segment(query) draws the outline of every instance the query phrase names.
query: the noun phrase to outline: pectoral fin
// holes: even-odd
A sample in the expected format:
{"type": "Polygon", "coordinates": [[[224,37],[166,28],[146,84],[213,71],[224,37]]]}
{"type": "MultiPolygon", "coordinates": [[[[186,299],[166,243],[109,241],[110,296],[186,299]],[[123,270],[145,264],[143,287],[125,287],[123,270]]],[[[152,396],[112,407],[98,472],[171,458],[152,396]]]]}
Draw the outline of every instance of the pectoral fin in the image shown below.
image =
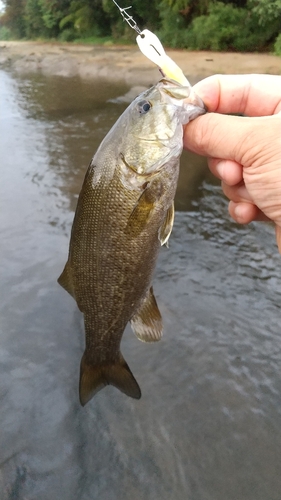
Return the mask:
{"type": "Polygon", "coordinates": [[[128,220],[126,228],[126,233],[133,237],[138,236],[145,228],[154,209],[156,204],[161,197],[163,193],[163,184],[159,181],[153,181],[148,183],[139,198],[128,220]]]}
{"type": "Polygon", "coordinates": [[[68,261],[65,266],[63,271],[57,280],[60,285],[75,299],[75,295],[72,282],[70,268],[68,261]]]}
{"type": "Polygon", "coordinates": [[[161,243],[162,247],[165,243],[167,247],[168,245],[168,240],[172,231],[174,220],[174,203],[172,203],[166,213],[165,219],[159,231],[159,239],[161,243]]]}
{"type": "Polygon", "coordinates": [[[144,342],[154,342],[160,340],[162,336],[162,332],[163,328],[161,314],[158,308],[156,300],[153,293],[153,288],[151,287],[148,291],[138,311],[132,318],[130,322],[133,330],[138,339],[144,342]]]}

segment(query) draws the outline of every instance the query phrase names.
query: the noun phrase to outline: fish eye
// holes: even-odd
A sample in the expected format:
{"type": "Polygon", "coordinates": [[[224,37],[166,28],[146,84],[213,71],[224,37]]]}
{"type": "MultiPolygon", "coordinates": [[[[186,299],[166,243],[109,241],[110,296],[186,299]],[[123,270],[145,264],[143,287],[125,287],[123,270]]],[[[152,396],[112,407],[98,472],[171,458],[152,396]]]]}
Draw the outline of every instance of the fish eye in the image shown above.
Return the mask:
{"type": "Polygon", "coordinates": [[[138,103],[138,110],[140,114],[145,114],[150,110],[152,106],[150,102],[145,100],[143,100],[138,103]]]}

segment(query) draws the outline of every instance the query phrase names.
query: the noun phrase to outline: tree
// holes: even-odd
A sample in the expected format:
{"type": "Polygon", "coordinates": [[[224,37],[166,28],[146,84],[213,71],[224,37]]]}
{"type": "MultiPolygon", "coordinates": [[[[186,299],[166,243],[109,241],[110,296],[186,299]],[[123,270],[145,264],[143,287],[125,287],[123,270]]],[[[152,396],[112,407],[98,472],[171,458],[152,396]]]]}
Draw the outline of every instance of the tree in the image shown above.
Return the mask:
{"type": "Polygon", "coordinates": [[[260,24],[264,25],[270,22],[275,21],[279,19],[280,23],[280,29],[281,27],[281,0],[248,0],[248,7],[253,10],[254,13],[258,16],[260,24]]]}
{"type": "Polygon", "coordinates": [[[8,27],[16,38],[20,38],[24,37],[26,33],[25,26],[24,14],[25,0],[3,0],[5,7],[5,13],[1,17],[1,24],[8,27]]]}

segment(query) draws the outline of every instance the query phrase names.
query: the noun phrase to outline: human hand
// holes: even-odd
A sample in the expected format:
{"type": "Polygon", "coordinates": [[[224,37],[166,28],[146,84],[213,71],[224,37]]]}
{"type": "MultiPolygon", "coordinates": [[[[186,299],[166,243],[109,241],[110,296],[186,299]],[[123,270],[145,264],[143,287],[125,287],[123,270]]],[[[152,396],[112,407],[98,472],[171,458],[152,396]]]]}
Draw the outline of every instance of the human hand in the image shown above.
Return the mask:
{"type": "Polygon", "coordinates": [[[194,86],[195,92],[202,98],[209,112],[186,125],[184,137],[184,148],[208,157],[209,167],[213,174],[222,180],[222,187],[225,194],[230,200],[229,207],[229,212],[233,219],[240,223],[248,223],[254,220],[270,220],[275,223],[277,243],[281,253],[281,76],[259,75],[216,75],[205,79],[194,86]],[[220,113],[241,113],[247,116],[227,116],[220,113]]]}

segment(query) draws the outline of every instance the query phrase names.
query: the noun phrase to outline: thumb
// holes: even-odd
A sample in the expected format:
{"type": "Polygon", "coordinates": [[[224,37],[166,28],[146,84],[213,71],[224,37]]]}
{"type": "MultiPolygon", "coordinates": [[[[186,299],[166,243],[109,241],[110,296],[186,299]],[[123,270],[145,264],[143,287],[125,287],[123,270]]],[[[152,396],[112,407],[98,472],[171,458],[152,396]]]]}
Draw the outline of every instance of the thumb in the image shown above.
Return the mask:
{"type": "Polygon", "coordinates": [[[184,133],[184,147],[189,150],[201,155],[217,158],[234,160],[245,165],[245,160],[244,156],[252,147],[255,141],[260,141],[256,135],[259,135],[262,129],[260,121],[267,118],[252,118],[237,116],[222,115],[215,113],[208,113],[197,118],[186,125],[184,133]]]}

